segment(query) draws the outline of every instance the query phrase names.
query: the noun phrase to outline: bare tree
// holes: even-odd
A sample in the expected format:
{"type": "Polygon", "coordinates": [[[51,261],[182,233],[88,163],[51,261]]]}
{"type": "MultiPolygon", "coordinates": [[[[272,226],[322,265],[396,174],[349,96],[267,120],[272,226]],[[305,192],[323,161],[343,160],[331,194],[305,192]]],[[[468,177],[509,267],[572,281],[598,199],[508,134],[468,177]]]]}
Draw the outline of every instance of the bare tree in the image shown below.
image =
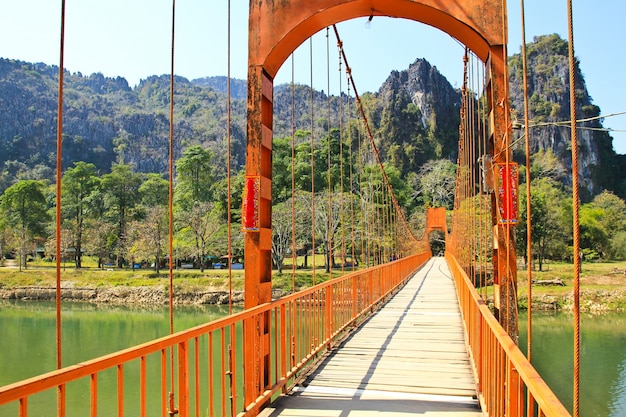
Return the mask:
{"type": "Polygon", "coordinates": [[[325,260],[325,268],[326,272],[330,272],[331,267],[335,264],[335,252],[337,247],[341,247],[340,237],[339,233],[340,229],[342,214],[341,212],[343,207],[342,194],[338,192],[334,192],[330,195],[323,193],[316,195],[316,208],[315,215],[316,219],[315,223],[316,233],[319,237],[324,250],[325,260]]]}
{"type": "Polygon", "coordinates": [[[155,206],[150,208],[146,216],[145,220],[141,221],[135,222],[135,229],[137,232],[137,238],[133,244],[134,253],[138,255],[143,259],[147,259],[154,258],[155,271],[158,275],[160,271],[160,264],[164,254],[164,249],[166,246],[166,238],[168,235],[168,220],[166,207],[161,206],[155,206]]]}
{"type": "Polygon", "coordinates": [[[223,226],[223,221],[221,216],[220,209],[211,202],[196,202],[190,211],[185,213],[182,221],[188,230],[192,235],[195,242],[196,255],[201,271],[204,271],[204,262],[207,249],[213,245],[217,244],[223,236],[219,233],[223,226]]]}
{"type": "Polygon", "coordinates": [[[98,268],[102,268],[104,264],[104,260],[110,255],[111,242],[113,239],[115,226],[102,218],[92,218],[86,220],[84,226],[84,244],[83,246],[88,253],[97,256],[98,260],[98,268]]]}
{"type": "Polygon", "coordinates": [[[416,183],[413,184],[415,192],[413,197],[422,199],[424,203],[432,207],[445,207],[451,210],[454,200],[454,196],[456,180],[456,165],[450,161],[444,159],[440,160],[433,160],[428,162],[422,166],[418,175],[412,180],[416,183]]]}
{"type": "Polygon", "coordinates": [[[284,260],[289,254],[292,248],[293,238],[293,232],[295,225],[292,224],[292,214],[290,201],[281,203],[280,203],[272,207],[272,258],[274,263],[278,269],[278,273],[282,275],[284,260]]]}

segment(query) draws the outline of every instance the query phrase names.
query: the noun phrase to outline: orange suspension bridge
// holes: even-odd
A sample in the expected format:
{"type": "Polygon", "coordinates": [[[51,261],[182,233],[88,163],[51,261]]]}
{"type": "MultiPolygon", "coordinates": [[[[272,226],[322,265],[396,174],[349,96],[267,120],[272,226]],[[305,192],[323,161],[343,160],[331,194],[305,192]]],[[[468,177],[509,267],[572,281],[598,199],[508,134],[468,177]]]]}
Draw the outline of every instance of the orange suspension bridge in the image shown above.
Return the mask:
{"type": "MultiPolygon", "coordinates": [[[[518,166],[511,161],[511,128],[507,67],[507,18],[504,0],[467,0],[459,3],[434,0],[250,0],[249,25],[247,153],[241,227],[245,236],[245,311],[181,332],[173,333],[173,264],[170,260],[170,335],[135,347],[62,368],[60,226],[57,220],[57,370],[0,388],[1,415],[29,416],[32,405],[43,402],[47,415],[181,415],[365,415],[369,413],[512,416],[566,416],[570,415],[531,365],[531,323],[526,357],[518,347],[517,278],[514,239],[518,209],[518,166]],[[457,178],[453,214],[448,220],[445,208],[430,208],[423,225],[408,224],[381,160],[336,23],[367,16],[400,17],[431,25],[454,37],[465,46],[463,100],[460,115],[457,178]],[[320,146],[311,109],[311,182],[309,190],[311,252],[324,248],[332,279],[316,284],[313,256],[313,287],[272,300],[272,249],[275,224],[272,211],[273,78],[297,47],[322,29],[335,33],[340,69],[346,81],[337,123],[341,137],[339,166],[332,160],[329,139],[327,191],[315,184],[315,149],[320,146]],[[445,259],[432,256],[428,238],[435,230],[445,235],[445,259]],[[116,386],[114,398],[103,398],[101,387],[105,379],[116,386]],[[341,258],[341,271],[332,268],[336,254],[341,258]],[[331,179],[331,165],[340,174],[331,179]],[[421,238],[412,228],[421,228],[421,238]]],[[[173,187],[175,2],[173,2],[170,108],[170,257],[172,261],[173,187]]],[[[578,283],[580,260],[575,257],[574,395],[573,414],[578,415],[579,342],[578,283]]],[[[57,164],[57,178],[61,177],[63,119],[62,114],[65,5],[62,1],[57,164]]],[[[578,202],[575,84],[571,76],[573,205],[578,202]]],[[[291,255],[296,255],[295,124],[292,120],[291,255]]],[[[574,253],[578,253],[578,219],[574,213],[574,253]]],[[[57,219],[62,205],[61,181],[57,181],[57,219]]],[[[569,56],[573,66],[573,36],[570,29],[569,56]]],[[[332,115],[329,103],[328,132],[330,139],[332,115]]],[[[529,158],[529,131],[524,134],[529,158]]],[[[230,162],[230,119],[227,150],[230,162]]],[[[229,258],[233,254],[229,227],[229,258]]],[[[571,0],[567,4],[571,29],[571,0]]],[[[230,163],[227,192],[230,199],[230,163]]]]}

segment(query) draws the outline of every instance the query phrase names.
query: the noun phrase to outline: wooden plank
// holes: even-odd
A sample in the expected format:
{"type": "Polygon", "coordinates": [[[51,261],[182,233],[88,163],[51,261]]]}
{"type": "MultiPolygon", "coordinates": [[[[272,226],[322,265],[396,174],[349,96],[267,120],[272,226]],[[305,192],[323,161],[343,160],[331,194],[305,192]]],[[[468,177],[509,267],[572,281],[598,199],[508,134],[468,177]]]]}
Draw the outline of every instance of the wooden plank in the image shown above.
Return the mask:
{"type": "Polygon", "coordinates": [[[267,416],[313,416],[380,415],[399,416],[431,413],[438,416],[477,417],[482,415],[475,397],[475,383],[466,348],[463,327],[453,282],[443,258],[434,258],[406,284],[406,286],[331,353],[295,392],[281,398],[260,415],[267,416]]]}

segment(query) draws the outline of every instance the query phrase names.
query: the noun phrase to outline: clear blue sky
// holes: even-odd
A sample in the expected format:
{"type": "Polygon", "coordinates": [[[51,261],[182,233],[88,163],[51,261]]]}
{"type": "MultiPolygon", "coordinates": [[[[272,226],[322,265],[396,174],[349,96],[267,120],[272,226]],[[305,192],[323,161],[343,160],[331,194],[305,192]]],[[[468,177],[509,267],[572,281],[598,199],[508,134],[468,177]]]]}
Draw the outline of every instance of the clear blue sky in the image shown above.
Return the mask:
{"type": "MultiPolygon", "coordinates": [[[[65,66],[68,70],[85,74],[100,72],[107,76],[123,76],[134,86],[149,75],[170,73],[171,0],[66,0],[65,66]]],[[[461,84],[463,47],[448,35],[425,25],[405,20],[376,17],[368,30],[364,18],[340,23],[338,27],[359,92],[376,91],[393,69],[405,69],[417,58],[425,58],[434,65],[457,87],[461,84]]],[[[575,52],[580,61],[590,95],[605,115],[626,111],[626,58],[623,51],[626,40],[626,3],[622,0],[574,0],[575,52]]],[[[176,4],[176,48],[175,73],[191,79],[206,76],[227,75],[227,0],[179,0],[176,4]]],[[[0,27],[0,57],[59,65],[60,0],[0,0],[2,23],[0,27]]],[[[536,35],[557,33],[567,40],[566,0],[526,0],[526,30],[528,42],[536,35]]],[[[232,0],[231,19],[231,76],[245,80],[247,67],[247,16],[248,0],[232,0]]],[[[313,38],[314,58],[314,87],[327,91],[326,35],[323,31],[313,38]]],[[[519,0],[509,0],[509,54],[519,52],[521,43],[520,4],[519,0]]],[[[613,129],[614,147],[617,152],[626,154],[626,132],[626,115],[606,118],[604,126],[613,129]]],[[[308,84],[310,79],[309,46],[307,41],[294,55],[296,81],[308,84]]],[[[337,58],[334,36],[331,31],[330,45],[331,93],[336,94],[339,90],[337,58]]],[[[276,83],[291,82],[291,61],[287,61],[277,76],[276,83]]]]}

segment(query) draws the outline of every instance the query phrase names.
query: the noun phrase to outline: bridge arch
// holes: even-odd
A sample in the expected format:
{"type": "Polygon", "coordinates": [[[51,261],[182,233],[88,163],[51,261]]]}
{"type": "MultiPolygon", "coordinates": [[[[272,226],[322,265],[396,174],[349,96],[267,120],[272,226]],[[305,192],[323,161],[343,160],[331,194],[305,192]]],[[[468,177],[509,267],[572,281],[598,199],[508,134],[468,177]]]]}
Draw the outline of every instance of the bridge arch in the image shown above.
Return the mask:
{"type": "Polygon", "coordinates": [[[491,45],[499,45],[506,44],[503,27],[502,12],[502,2],[491,0],[474,0],[459,2],[442,2],[438,0],[347,0],[340,1],[331,0],[277,0],[273,1],[256,1],[251,5],[249,34],[250,50],[250,65],[261,65],[269,77],[273,78],[285,60],[300,44],[323,28],[339,22],[359,17],[382,16],[408,19],[435,27],[458,39],[484,61],[488,58],[491,45]]]}
{"type": "MultiPolygon", "coordinates": [[[[490,149],[494,162],[507,160],[510,127],[508,120],[508,93],[506,89],[506,11],[501,0],[465,0],[461,2],[434,0],[251,0],[249,22],[248,102],[246,176],[246,195],[244,199],[248,207],[256,207],[251,219],[243,218],[245,235],[245,306],[249,308],[271,300],[271,202],[273,119],[273,79],[287,57],[306,39],[328,25],[354,18],[373,15],[407,18],[436,27],[462,41],[481,59],[488,64],[489,75],[488,94],[491,125],[490,149]],[[251,227],[245,225],[249,220],[251,227]]],[[[509,238],[511,231],[503,231],[499,235],[504,247],[511,248],[504,240],[509,238]]],[[[500,259],[515,259],[510,254],[500,259]]]]}
{"type": "MultiPolygon", "coordinates": [[[[473,0],[453,1],[431,0],[251,0],[249,20],[248,105],[246,159],[246,176],[244,190],[243,228],[245,232],[244,285],[246,309],[271,301],[272,196],[273,80],[281,66],[291,53],[309,37],[325,27],[349,19],[373,15],[405,18],[431,25],[451,35],[466,45],[486,64],[488,81],[485,87],[489,114],[488,152],[495,163],[508,162],[510,154],[510,131],[506,60],[506,11],[501,0],[473,0]]],[[[516,280],[514,244],[512,228],[494,221],[494,280],[512,285],[516,280]]],[[[256,374],[246,382],[247,403],[264,390],[270,364],[266,351],[262,350],[245,358],[245,368],[256,374]]],[[[248,324],[244,330],[244,338],[256,346],[263,346],[269,339],[269,316],[261,322],[248,324]]],[[[497,219],[496,207],[492,203],[492,218],[497,219]]]]}

